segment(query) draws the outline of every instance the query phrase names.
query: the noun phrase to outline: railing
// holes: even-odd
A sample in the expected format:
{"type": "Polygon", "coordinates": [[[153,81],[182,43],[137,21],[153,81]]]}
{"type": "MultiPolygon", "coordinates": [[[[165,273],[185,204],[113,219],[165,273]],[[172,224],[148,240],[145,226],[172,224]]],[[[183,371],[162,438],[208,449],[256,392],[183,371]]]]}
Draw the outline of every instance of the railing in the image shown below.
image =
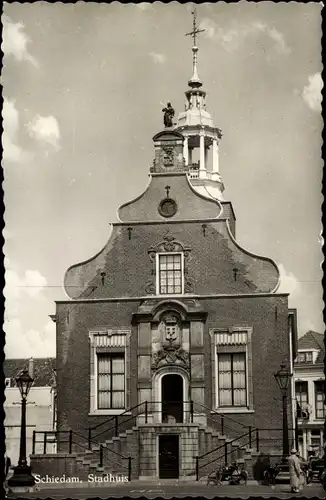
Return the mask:
{"type": "Polygon", "coordinates": [[[225,430],[229,431],[234,434],[243,434],[244,430],[249,431],[250,426],[246,425],[239,421],[229,416],[219,412],[215,411],[201,403],[194,402],[194,412],[198,413],[203,412],[208,420],[213,423],[214,429],[219,429],[224,436],[225,430]]]}
{"type": "Polygon", "coordinates": [[[61,444],[68,443],[68,454],[73,454],[73,446],[81,448],[86,452],[91,452],[94,456],[97,452],[99,455],[99,467],[103,467],[103,456],[106,451],[123,460],[127,460],[128,464],[119,463],[108,456],[108,461],[118,466],[128,470],[128,480],[131,481],[131,467],[132,457],[128,457],[109,448],[107,446],[93,440],[90,442],[98,446],[97,447],[89,448],[89,438],[87,438],[78,432],[70,430],[64,431],[33,431],[32,452],[33,456],[36,451],[36,443],[42,443],[43,447],[43,454],[47,454],[47,445],[54,442],[48,440],[48,436],[52,434],[55,438],[57,444],[61,444]],[[80,438],[87,441],[87,445],[83,445],[77,438],[80,438]],[[43,435],[43,439],[39,441],[37,439],[37,434],[43,435]],[[67,435],[69,439],[62,439],[61,435],[67,435]]]}
{"type": "MultiPolygon", "coordinates": [[[[131,469],[131,458],[118,453],[99,442],[98,438],[102,438],[102,442],[119,436],[126,428],[130,430],[132,420],[136,425],[140,421],[139,417],[143,417],[142,423],[149,424],[152,417],[158,413],[162,415],[161,423],[169,423],[166,417],[174,413],[177,417],[173,423],[195,423],[200,423],[201,415],[204,415],[203,424],[210,423],[214,430],[220,431],[223,436],[227,433],[233,439],[203,455],[196,457],[196,469],[198,473],[201,468],[210,464],[211,462],[200,465],[199,461],[222,448],[225,462],[234,449],[228,450],[227,446],[232,446],[232,443],[248,438],[248,443],[239,445],[239,448],[248,444],[251,448],[254,441],[259,452],[261,433],[268,429],[255,429],[227,415],[215,411],[201,403],[190,400],[181,402],[155,401],[145,401],[126,410],[119,415],[112,416],[96,425],[85,429],[85,435],[70,430],[64,431],[33,431],[33,454],[35,454],[35,443],[42,443],[44,455],[46,453],[48,444],[53,443],[53,435],[57,444],[67,443],[69,455],[73,450],[73,445],[78,446],[93,453],[99,453],[99,464],[103,464],[103,455],[106,450],[122,460],[128,460],[128,470],[131,469]],[[36,441],[36,434],[43,434],[43,441],[36,441]]],[[[219,458],[215,458],[211,461],[215,461],[219,458]]]]}
{"type": "MultiPolygon", "coordinates": [[[[109,439],[114,436],[117,437],[124,429],[125,424],[129,423],[128,429],[130,427],[130,423],[132,420],[136,424],[137,417],[143,416],[145,424],[149,423],[149,416],[162,413],[162,423],[164,423],[165,413],[167,417],[168,411],[164,410],[168,405],[175,408],[179,407],[179,412],[182,417],[179,421],[181,423],[187,420],[192,424],[194,420],[194,402],[189,400],[180,402],[172,401],[145,401],[129,409],[118,415],[113,416],[95,426],[88,428],[88,435],[89,443],[91,443],[92,439],[97,439],[105,435],[105,439],[109,439]],[[106,427],[102,430],[94,434],[94,432],[104,426],[106,427]]],[[[91,444],[89,448],[91,450],[91,444]]]]}
{"type": "Polygon", "coordinates": [[[213,463],[217,463],[222,459],[224,459],[224,464],[226,468],[228,464],[228,457],[232,454],[238,450],[247,446],[251,449],[255,441],[256,445],[256,451],[259,452],[260,445],[259,434],[259,429],[252,429],[252,427],[249,427],[249,431],[242,435],[230,441],[226,442],[212,450],[200,456],[195,456],[196,464],[196,481],[199,481],[199,477],[200,469],[202,469],[213,463]],[[204,458],[217,452],[223,449],[222,455],[216,456],[207,462],[200,465],[199,461],[204,458]],[[246,442],[239,443],[235,450],[233,446],[236,441],[237,443],[244,438],[248,438],[244,440],[246,442]],[[228,446],[230,448],[228,451],[228,446]]]}

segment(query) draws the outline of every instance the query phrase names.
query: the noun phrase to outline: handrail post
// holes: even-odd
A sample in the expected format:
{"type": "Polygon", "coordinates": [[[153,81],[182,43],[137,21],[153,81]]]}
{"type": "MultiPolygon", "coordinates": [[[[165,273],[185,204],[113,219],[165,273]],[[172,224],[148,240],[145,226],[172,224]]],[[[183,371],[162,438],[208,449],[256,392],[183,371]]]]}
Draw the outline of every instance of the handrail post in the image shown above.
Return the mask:
{"type": "Polygon", "coordinates": [[[224,415],[221,415],[221,430],[223,436],[224,434],[224,415]]]}
{"type": "Polygon", "coordinates": [[[36,432],[37,431],[33,430],[33,435],[32,448],[32,452],[33,456],[35,454],[35,450],[36,436],[36,432]]]}
{"type": "Polygon", "coordinates": [[[227,467],[227,442],[225,442],[224,445],[224,457],[225,467],[227,467]]]}
{"type": "Polygon", "coordinates": [[[249,446],[251,449],[252,445],[252,426],[249,426],[249,446]]]}
{"type": "Polygon", "coordinates": [[[259,452],[259,429],[256,429],[256,451],[259,452]]]}
{"type": "Polygon", "coordinates": [[[46,454],[47,444],[47,431],[44,431],[44,441],[43,446],[44,444],[43,449],[43,454],[46,454]]]}
{"type": "Polygon", "coordinates": [[[100,462],[99,466],[102,467],[103,467],[103,446],[101,443],[100,448],[100,462]]]}
{"type": "Polygon", "coordinates": [[[91,445],[91,441],[92,429],[93,428],[89,427],[88,432],[88,448],[90,451],[92,447],[91,445]]]}
{"type": "Polygon", "coordinates": [[[131,479],[131,458],[129,455],[128,460],[128,480],[130,483],[131,479]]]}
{"type": "Polygon", "coordinates": [[[196,456],[196,481],[199,481],[199,458],[200,457],[196,456]]]}
{"type": "Polygon", "coordinates": [[[115,418],[115,435],[117,438],[118,434],[118,415],[116,415],[115,418]]]}
{"type": "Polygon", "coordinates": [[[73,431],[71,430],[69,430],[69,454],[72,454],[72,439],[73,431]]]}
{"type": "Polygon", "coordinates": [[[145,424],[149,423],[148,422],[148,401],[145,401],[145,424]]]}
{"type": "Polygon", "coordinates": [[[191,400],[190,403],[190,412],[191,422],[192,424],[194,420],[193,416],[194,418],[194,411],[193,400],[191,400]]]}

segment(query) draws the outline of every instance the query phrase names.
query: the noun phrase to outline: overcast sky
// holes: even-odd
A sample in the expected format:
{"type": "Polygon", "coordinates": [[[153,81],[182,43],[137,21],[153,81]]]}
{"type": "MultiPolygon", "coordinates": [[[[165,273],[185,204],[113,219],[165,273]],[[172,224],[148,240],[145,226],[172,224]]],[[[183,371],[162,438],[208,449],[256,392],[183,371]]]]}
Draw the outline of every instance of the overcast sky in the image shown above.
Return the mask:
{"type": "MultiPolygon", "coordinates": [[[[191,39],[183,35],[192,29],[191,4],[161,3],[135,5],[83,3],[71,4],[41,3],[4,4],[2,49],[5,55],[2,77],[4,104],[3,164],[5,180],[6,325],[8,357],[55,356],[55,328],[48,315],[55,312],[54,301],[66,298],[62,288],[64,273],[70,265],[92,257],[107,243],[110,222],[116,221],[116,207],[144,191],[154,155],[152,137],[163,128],[161,105],[170,99],[177,113],[184,109],[184,96],[192,67],[191,39]]],[[[205,31],[199,38],[199,73],[207,93],[207,108],[224,134],[220,147],[220,167],[226,188],[225,199],[232,201],[237,217],[237,240],[247,250],[273,259],[280,267],[283,278],[281,290],[291,292],[290,306],[298,308],[300,335],[310,329],[323,332],[320,234],[322,161],[321,150],[321,6],[317,4],[260,2],[227,4],[219,2],[197,6],[198,20],[205,31]]]]}

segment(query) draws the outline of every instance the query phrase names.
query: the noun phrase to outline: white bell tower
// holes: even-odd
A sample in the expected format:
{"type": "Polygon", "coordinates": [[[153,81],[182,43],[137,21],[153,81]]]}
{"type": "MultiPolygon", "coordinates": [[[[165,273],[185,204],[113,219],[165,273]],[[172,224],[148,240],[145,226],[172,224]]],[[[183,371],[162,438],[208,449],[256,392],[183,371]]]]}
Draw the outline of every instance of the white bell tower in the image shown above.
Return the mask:
{"type": "Polygon", "coordinates": [[[192,184],[197,191],[207,196],[208,195],[223,202],[223,197],[224,185],[219,170],[219,142],[222,136],[222,131],[214,125],[211,115],[207,112],[205,103],[206,93],[202,88],[202,82],[198,76],[197,63],[197,58],[198,48],[196,45],[197,34],[206,30],[199,30],[196,23],[196,11],[194,8],[193,15],[193,31],[185,35],[192,35],[194,41],[192,49],[193,55],[193,74],[188,83],[189,88],[185,93],[186,98],[185,111],[179,114],[175,130],[181,133],[184,137],[184,153],[185,163],[189,168],[189,175],[192,184]]]}

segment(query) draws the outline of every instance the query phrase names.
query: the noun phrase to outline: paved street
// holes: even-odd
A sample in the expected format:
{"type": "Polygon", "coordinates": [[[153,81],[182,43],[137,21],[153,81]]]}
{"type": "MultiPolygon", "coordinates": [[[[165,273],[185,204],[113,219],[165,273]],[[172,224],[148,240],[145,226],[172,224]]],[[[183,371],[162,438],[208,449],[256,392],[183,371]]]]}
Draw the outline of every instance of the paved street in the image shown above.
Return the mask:
{"type": "MultiPolygon", "coordinates": [[[[204,496],[207,498],[213,498],[219,496],[241,497],[248,496],[256,496],[262,498],[274,497],[287,499],[295,496],[291,493],[288,485],[277,485],[274,491],[271,487],[258,485],[236,486],[223,485],[219,486],[208,486],[204,484],[192,482],[148,482],[132,481],[131,483],[123,484],[108,484],[104,486],[80,486],[76,485],[67,487],[63,486],[54,488],[47,488],[43,487],[32,493],[24,494],[20,493],[16,495],[12,494],[7,495],[10,498],[51,498],[60,500],[66,498],[76,498],[81,500],[98,497],[120,497],[127,496],[136,498],[141,497],[153,498],[158,497],[167,497],[204,496]]],[[[304,496],[310,498],[314,497],[325,498],[325,492],[317,482],[305,487],[301,494],[294,495],[299,497],[304,496]]]]}

